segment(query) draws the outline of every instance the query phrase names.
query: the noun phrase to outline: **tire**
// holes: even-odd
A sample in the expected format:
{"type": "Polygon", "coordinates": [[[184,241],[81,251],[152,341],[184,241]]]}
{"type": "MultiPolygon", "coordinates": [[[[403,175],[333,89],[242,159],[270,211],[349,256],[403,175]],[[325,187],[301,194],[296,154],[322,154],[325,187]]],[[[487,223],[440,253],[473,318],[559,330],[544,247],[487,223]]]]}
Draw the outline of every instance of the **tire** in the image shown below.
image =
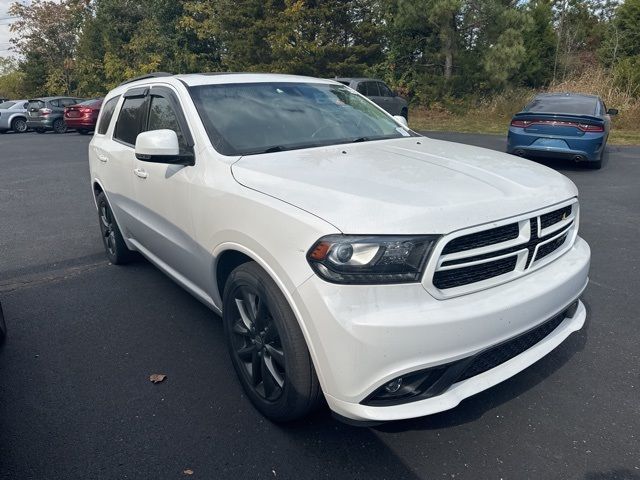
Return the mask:
{"type": "Polygon", "coordinates": [[[81,135],[88,135],[89,131],[90,130],[82,129],[78,129],[77,132],[81,135]]]}
{"type": "Polygon", "coordinates": [[[4,341],[6,337],[7,332],[6,325],[2,308],[1,303],[0,306],[0,343],[1,345],[4,341]]]}
{"type": "Polygon", "coordinates": [[[98,216],[101,234],[106,254],[110,262],[117,265],[128,263],[135,258],[135,253],[128,249],[125,243],[110,206],[104,193],[100,192],[96,199],[98,210],[98,216]]]}
{"type": "Polygon", "coordinates": [[[62,134],[66,133],[67,129],[67,126],[62,118],[55,120],[53,123],[53,129],[56,134],[62,134]]]}
{"type": "Polygon", "coordinates": [[[12,130],[17,133],[23,133],[27,132],[28,128],[26,121],[24,118],[15,118],[11,123],[11,130],[12,130]]]}
{"type": "Polygon", "coordinates": [[[603,162],[602,158],[598,159],[600,160],[594,161],[590,161],[586,162],[586,166],[588,169],[595,170],[599,170],[602,168],[603,162]]]}
{"type": "Polygon", "coordinates": [[[286,300],[274,281],[253,261],[241,265],[232,272],[225,286],[223,298],[223,321],[225,334],[232,362],[244,390],[255,407],[267,418],[276,422],[286,422],[304,417],[319,405],[323,397],[307,346],[297,321],[286,300]]]}
{"type": "Polygon", "coordinates": [[[36,128],[35,131],[40,134],[44,134],[46,131],[46,129],[42,128],[36,128]]]}

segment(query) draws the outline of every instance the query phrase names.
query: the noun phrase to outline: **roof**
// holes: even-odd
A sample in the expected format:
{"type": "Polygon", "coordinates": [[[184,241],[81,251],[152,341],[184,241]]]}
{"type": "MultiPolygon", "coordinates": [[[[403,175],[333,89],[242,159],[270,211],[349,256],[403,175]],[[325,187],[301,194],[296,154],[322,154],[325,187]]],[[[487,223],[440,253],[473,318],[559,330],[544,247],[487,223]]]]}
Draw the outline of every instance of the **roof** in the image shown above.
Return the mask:
{"type": "Polygon", "coordinates": [[[336,81],[311,77],[284,74],[256,73],[217,72],[205,73],[181,74],[173,75],[162,72],[132,79],[124,82],[110,92],[109,96],[116,94],[120,94],[133,87],[137,87],[142,85],[165,84],[173,84],[177,81],[189,87],[193,86],[223,84],[254,83],[280,82],[295,83],[311,83],[336,84],[336,81]]]}
{"type": "Polygon", "coordinates": [[[383,81],[381,80],[376,78],[364,77],[337,77],[332,80],[334,80],[339,82],[343,82],[347,81],[351,82],[372,81],[383,81]]]}
{"type": "Polygon", "coordinates": [[[554,92],[550,93],[543,93],[536,95],[537,98],[556,97],[572,98],[579,97],[598,99],[599,97],[598,95],[578,93],[568,92],[554,92]]]}

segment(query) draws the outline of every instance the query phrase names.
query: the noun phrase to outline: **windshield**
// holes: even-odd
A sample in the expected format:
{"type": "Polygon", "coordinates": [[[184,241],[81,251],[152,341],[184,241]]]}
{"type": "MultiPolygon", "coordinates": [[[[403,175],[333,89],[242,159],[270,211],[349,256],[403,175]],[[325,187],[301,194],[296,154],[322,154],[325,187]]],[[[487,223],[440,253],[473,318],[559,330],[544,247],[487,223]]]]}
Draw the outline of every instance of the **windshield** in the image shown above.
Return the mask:
{"type": "Polygon", "coordinates": [[[8,102],[4,102],[0,103],[0,109],[8,109],[14,105],[15,105],[15,102],[7,101],[8,102]]]}
{"type": "Polygon", "coordinates": [[[224,155],[247,155],[346,143],[369,141],[414,136],[415,134],[402,127],[385,113],[365,99],[342,85],[306,83],[273,82],[267,83],[204,85],[190,88],[192,97],[215,149],[224,155]]]}
{"type": "Polygon", "coordinates": [[[590,97],[570,96],[565,97],[559,96],[549,96],[545,97],[536,97],[524,110],[528,112],[545,113],[552,113],[586,115],[595,115],[597,103],[595,98],[590,97]]]}

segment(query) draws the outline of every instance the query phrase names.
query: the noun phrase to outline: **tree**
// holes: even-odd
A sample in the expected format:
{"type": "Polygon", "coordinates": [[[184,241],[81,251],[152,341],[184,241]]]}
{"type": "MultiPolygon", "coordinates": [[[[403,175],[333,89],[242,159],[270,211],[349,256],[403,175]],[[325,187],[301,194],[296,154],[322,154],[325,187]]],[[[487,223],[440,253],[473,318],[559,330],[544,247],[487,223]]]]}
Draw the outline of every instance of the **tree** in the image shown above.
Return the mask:
{"type": "Polygon", "coordinates": [[[59,93],[70,94],[75,87],[74,69],[75,65],[75,54],[78,38],[81,33],[81,28],[84,9],[86,5],[85,0],[63,0],[59,2],[51,0],[34,0],[29,4],[14,2],[9,9],[9,14],[18,18],[11,26],[10,30],[14,35],[11,40],[17,52],[25,58],[25,70],[36,71],[44,75],[41,83],[32,85],[32,87],[46,87],[50,88],[49,93],[55,94],[59,93]],[[38,63],[37,67],[34,62],[38,63]]]}

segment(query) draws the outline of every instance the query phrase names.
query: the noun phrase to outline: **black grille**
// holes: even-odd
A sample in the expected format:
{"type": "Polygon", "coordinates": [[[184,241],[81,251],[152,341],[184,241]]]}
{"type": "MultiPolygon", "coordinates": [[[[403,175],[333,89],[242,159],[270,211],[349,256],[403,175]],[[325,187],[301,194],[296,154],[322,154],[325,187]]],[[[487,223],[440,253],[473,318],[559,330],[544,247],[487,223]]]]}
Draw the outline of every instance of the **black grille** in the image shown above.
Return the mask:
{"type": "Polygon", "coordinates": [[[450,270],[444,270],[438,271],[434,274],[433,281],[434,286],[440,289],[444,289],[456,287],[478,282],[510,272],[514,270],[517,262],[517,256],[513,256],[494,261],[479,264],[450,270]]]}
{"type": "Polygon", "coordinates": [[[539,248],[536,256],[536,260],[539,260],[550,254],[559,248],[565,243],[567,236],[566,232],[565,234],[550,242],[544,245],[539,248]]]}
{"type": "Polygon", "coordinates": [[[565,312],[562,313],[539,326],[517,337],[483,352],[476,356],[457,381],[465,380],[489,370],[513,358],[529,349],[552,333],[562,322],[565,317],[565,312]]]}
{"type": "Polygon", "coordinates": [[[558,223],[571,214],[572,210],[572,205],[567,206],[562,208],[540,216],[541,229],[544,229],[557,223],[558,223]]]}
{"type": "Polygon", "coordinates": [[[496,244],[517,238],[519,234],[518,224],[516,223],[467,235],[452,240],[444,247],[442,254],[447,254],[459,252],[496,244]]]}

